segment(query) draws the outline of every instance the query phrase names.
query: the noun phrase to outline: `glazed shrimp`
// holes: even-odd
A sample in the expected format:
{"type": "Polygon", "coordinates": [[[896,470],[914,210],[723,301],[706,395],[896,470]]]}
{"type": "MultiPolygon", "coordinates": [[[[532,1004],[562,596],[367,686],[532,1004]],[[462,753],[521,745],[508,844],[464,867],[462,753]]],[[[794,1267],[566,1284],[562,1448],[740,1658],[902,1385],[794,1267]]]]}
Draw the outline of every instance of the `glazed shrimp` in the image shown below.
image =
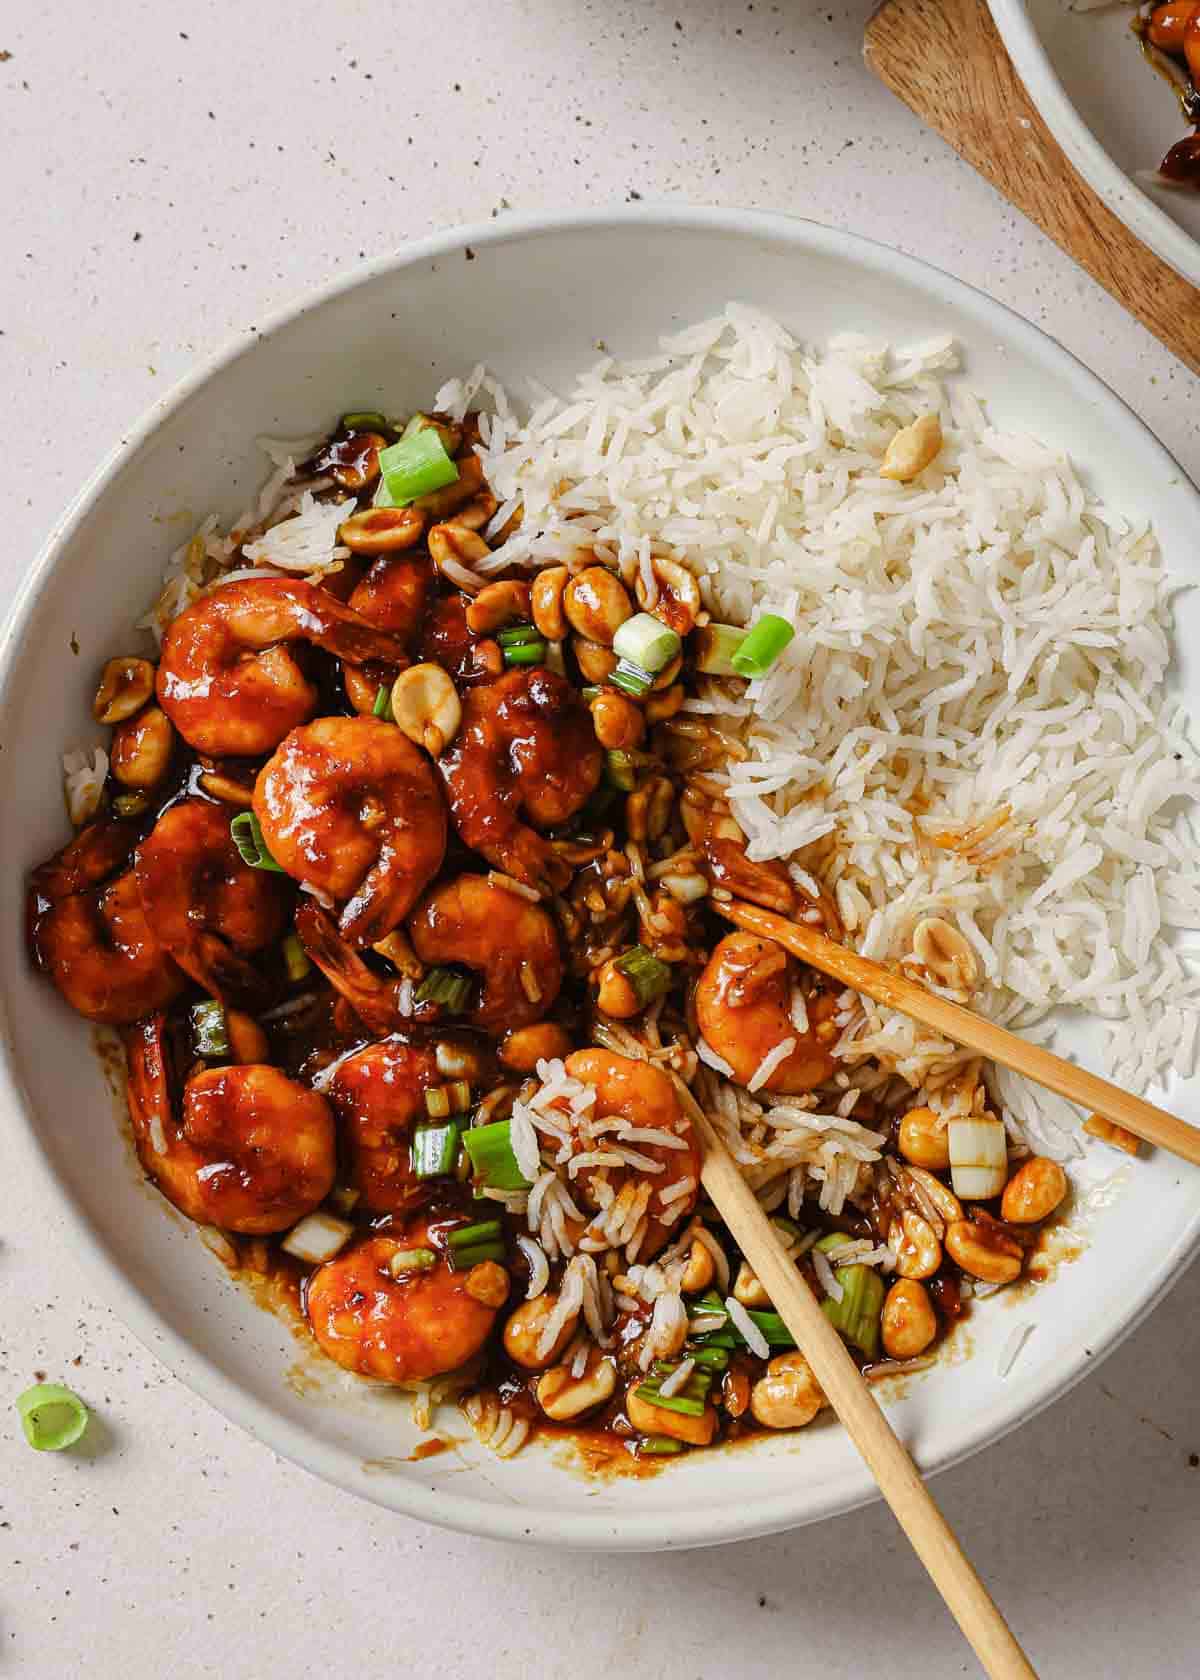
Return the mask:
{"type": "Polygon", "coordinates": [[[66,1001],[82,1016],[99,1024],[124,1025],[171,1002],[185,988],[185,976],[160,943],[146,917],[135,875],[129,870],[106,885],[65,895],[36,919],[33,936],[35,954],[66,1001]]]}
{"type": "Polygon", "coordinates": [[[561,886],[569,874],[538,830],[558,827],[580,810],[599,783],[604,753],[595,737],[589,712],[565,679],[545,669],[515,669],[468,692],[463,699],[462,722],[455,741],[439,760],[456,828],[465,844],[523,883],[541,889],[547,884],[561,886]]]}
{"type": "Polygon", "coordinates": [[[292,731],[257,777],[253,804],[267,847],[277,862],[298,880],[345,904],[338,923],[345,939],[359,945],[375,944],[397,925],[439,870],[446,850],[447,824],[444,800],[427,758],[398,728],[375,717],[324,718],[292,731]]]}
{"type": "MultiPolygon", "coordinates": [[[[373,626],[398,637],[410,649],[424,621],[435,578],[432,562],[425,553],[380,554],[349,596],[347,605],[373,626]]],[[[371,714],[381,685],[390,688],[401,666],[372,660],[361,666],[345,665],[344,673],[346,693],[356,711],[371,714]]]]}
{"type": "Polygon", "coordinates": [[[179,1117],[173,1114],[163,1015],[156,1014],[132,1028],[126,1036],[128,1100],[135,1145],[144,1170],[162,1192],[187,1218],[240,1234],[259,1235],[282,1231],[319,1205],[333,1186],[336,1164],[334,1120],[325,1099],[272,1066],[257,1064],[212,1068],[191,1078],[184,1087],[179,1117]]]}
{"type": "Polygon", "coordinates": [[[85,827],[60,851],[32,872],[30,880],[31,911],[36,915],[50,905],[100,884],[112,876],[127,862],[136,845],[136,832],[130,824],[99,819],[85,827]]]}
{"type": "Polygon", "coordinates": [[[360,1192],[359,1206],[373,1213],[396,1213],[427,1200],[429,1186],[415,1177],[409,1156],[413,1125],[428,1118],[424,1092],[443,1083],[433,1051],[391,1038],[368,1046],[340,1063],[325,1092],[340,1123],[341,1135],[347,1149],[351,1185],[360,1192]]]}
{"type": "Polygon", "coordinates": [[[318,1344],[333,1361],[356,1374],[395,1383],[426,1381],[462,1366],[482,1349],[508,1292],[508,1275],[492,1261],[455,1273],[436,1248],[437,1227],[420,1219],[401,1235],[383,1234],[371,1237],[321,1267],[311,1276],[306,1293],[306,1312],[318,1344]],[[389,1264],[398,1253],[426,1247],[439,1256],[432,1268],[393,1275],[389,1264]]]}
{"type": "Polygon", "coordinates": [[[298,665],[289,643],[309,642],[355,666],[373,659],[401,665],[406,660],[403,640],[375,627],[326,591],[299,580],[267,578],[225,583],[184,611],[171,625],[164,640],[157,680],[158,702],[185,741],[199,752],[219,756],[254,756],[272,751],[288,732],[314,715],[319,693],[298,665]]]}
{"type": "Polygon", "coordinates": [[[272,943],[283,931],[289,894],[288,886],[279,874],[246,866],[231,838],[228,808],[192,797],[175,804],[163,814],[137,852],[134,869],[146,916],[161,944],[190,977],[215,996],[238,994],[254,997],[262,992],[262,979],[244,958],[272,943]]]}
{"type": "Polygon", "coordinates": [[[372,1035],[385,1037],[411,1019],[400,1006],[401,980],[384,980],[366,965],[361,956],[342,938],[329,914],[309,898],[297,908],[294,921],[295,930],[307,954],[372,1035]]]}
{"type": "Polygon", "coordinates": [[[480,998],[468,1017],[474,1025],[491,1032],[506,1032],[542,1019],[553,1006],[561,986],[563,970],[557,932],[552,918],[540,905],[479,875],[465,874],[433,889],[416,908],[408,924],[412,944],[421,961],[428,964],[457,963],[480,975],[480,998]]]}
{"type": "MultiPolygon", "coordinates": [[[[607,1242],[620,1233],[628,1243],[645,1222],[636,1257],[644,1261],[660,1250],[673,1231],[682,1228],[698,1200],[703,1148],[690,1119],[683,1111],[670,1077],[658,1067],[595,1047],[574,1052],[564,1061],[567,1074],[597,1091],[589,1128],[573,1133],[573,1154],[631,1154],[637,1160],[600,1162],[581,1171],[576,1181],[582,1200],[597,1213],[591,1227],[607,1242]]],[[[586,1230],[579,1245],[588,1248],[586,1230]]]]}
{"type": "Polygon", "coordinates": [[[695,987],[694,1000],[699,1029],[711,1049],[729,1065],[737,1082],[746,1085],[766,1056],[790,1039],[794,1047],[763,1083],[764,1090],[790,1096],[806,1092],[830,1078],[836,1066],[831,1049],[839,1034],[832,1018],[837,1010],[836,994],[820,988],[805,998],[801,1028],[795,1024],[793,989],[801,971],[787,953],[773,942],[739,930],[726,936],[715,948],[695,987]]]}

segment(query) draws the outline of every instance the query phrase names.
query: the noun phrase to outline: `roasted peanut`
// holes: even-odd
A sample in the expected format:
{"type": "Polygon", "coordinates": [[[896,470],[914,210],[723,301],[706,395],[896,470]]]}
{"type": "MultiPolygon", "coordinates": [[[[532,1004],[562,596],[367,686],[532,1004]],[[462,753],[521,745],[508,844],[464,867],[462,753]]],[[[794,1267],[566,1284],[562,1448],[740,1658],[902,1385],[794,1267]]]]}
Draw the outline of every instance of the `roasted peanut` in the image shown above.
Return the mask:
{"type": "Polygon", "coordinates": [[[927,1169],[946,1170],[950,1165],[947,1123],[928,1107],[919,1107],[908,1111],[901,1121],[898,1137],[898,1149],[908,1162],[927,1169]]]}
{"type": "Polygon", "coordinates": [[[747,1262],[743,1260],[740,1265],[733,1289],[734,1298],[742,1304],[750,1308],[758,1309],[771,1308],[771,1302],[766,1290],[747,1262]]]}
{"type": "Polygon", "coordinates": [[[539,1061],[565,1057],[570,1051],[573,1041],[564,1028],[552,1022],[540,1022],[511,1032],[501,1041],[497,1057],[504,1066],[516,1072],[533,1073],[539,1061]]]}
{"type": "Polygon", "coordinates": [[[649,778],[627,797],[625,804],[626,824],[630,838],[640,843],[658,841],[669,828],[675,804],[674,788],[669,779],[661,775],[649,778]]]}
{"type": "Polygon", "coordinates": [[[456,462],[459,472],[458,481],[416,499],[411,505],[435,521],[445,520],[457,510],[473,500],[485,487],[482,465],[475,454],[458,457],[456,462]]]}
{"type": "Polygon", "coordinates": [[[568,633],[568,624],[563,608],[563,599],[569,576],[567,567],[559,565],[544,568],[535,575],[530,586],[531,612],[533,622],[542,636],[551,641],[562,641],[568,633]]]}
{"type": "Polygon", "coordinates": [[[247,784],[238,781],[234,778],[219,772],[206,772],[198,778],[200,788],[212,798],[242,808],[250,808],[253,800],[253,783],[247,784]]]}
{"type": "Polygon", "coordinates": [[[608,1401],[616,1390],[616,1373],[613,1361],[594,1348],[589,1351],[587,1365],[581,1378],[573,1376],[571,1367],[565,1364],[552,1367],[537,1381],[535,1392],[538,1403],[547,1416],[556,1421],[567,1421],[583,1415],[608,1401]]]}
{"type": "Polygon", "coordinates": [[[149,790],[162,781],[168,773],[174,745],[175,733],[171,722],[159,707],[150,705],[133,717],[115,726],[110,751],[110,766],[113,777],[124,786],[138,790],[149,790]]]}
{"type": "Polygon", "coordinates": [[[539,1355],[538,1345],[544,1329],[558,1303],[557,1295],[546,1292],[520,1304],[506,1321],[502,1339],[506,1352],[515,1363],[531,1371],[548,1369],[562,1354],[574,1335],[578,1319],[578,1314],[570,1316],[550,1350],[539,1355]]]}
{"type": "Polygon", "coordinates": [[[686,1265],[680,1281],[680,1289],[682,1293],[699,1293],[707,1289],[713,1280],[715,1273],[715,1266],[712,1255],[706,1245],[697,1239],[691,1244],[686,1265]]]}
{"type": "Polygon", "coordinates": [[[476,532],[453,523],[439,523],[430,529],[427,540],[430,555],[438,569],[455,585],[475,593],[481,591],[485,580],[473,573],[471,568],[490,553],[487,543],[476,532]]]}
{"type": "Polygon", "coordinates": [[[1035,1156],[1024,1162],[1013,1175],[1004,1189],[1001,1204],[1001,1214],[1006,1221],[1019,1224],[1037,1222],[1049,1216],[1061,1203],[1067,1192],[1067,1179],[1062,1167],[1056,1162],[1047,1158],[1035,1156]]]}
{"type": "Polygon", "coordinates": [[[591,641],[609,648],[619,626],[633,615],[633,607],[622,581],[604,566],[594,565],[586,568],[569,580],[564,591],[563,608],[567,620],[576,632],[591,641]]]}
{"type": "Polygon", "coordinates": [[[413,506],[399,508],[382,507],[365,509],[352,515],[338,527],[337,541],[358,555],[371,556],[400,551],[413,547],[420,540],[425,528],[425,516],[413,506]]]}
{"type": "Polygon", "coordinates": [[[679,712],[685,697],[685,691],[682,684],[676,684],[661,692],[652,691],[645,701],[645,714],[646,722],[652,725],[669,719],[679,712]]]}
{"type": "Polygon", "coordinates": [[[597,1005],[602,1012],[615,1019],[629,1019],[639,1014],[644,1007],[631,980],[616,966],[616,958],[606,961],[598,975],[597,1005]]]}
{"type": "Polygon", "coordinates": [[[461,722],[461,704],[453,680],[441,666],[431,663],[420,663],[401,673],[391,689],[391,706],[395,724],[413,741],[436,758],[456,735],[461,722]]]}
{"type": "Polygon", "coordinates": [[[1024,1252],[1018,1243],[999,1226],[964,1219],[947,1227],[945,1242],[948,1254],[962,1270],[986,1283],[1009,1283],[1021,1274],[1024,1252]]]}
{"type": "Polygon", "coordinates": [[[635,703],[622,694],[610,689],[603,689],[590,704],[596,739],[607,749],[627,750],[639,746],[645,732],[645,720],[641,711],[635,703]]]}
{"type": "Polygon", "coordinates": [[[93,704],[93,715],[100,724],[116,724],[134,716],[153,698],[155,686],[155,667],[146,660],[135,657],[118,657],[108,661],[104,668],[93,704]]]}
{"type": "Polygon", "coordinates": [[[947,989],[970,994],[978,980],[978,964],[974,953],[964,935],[941,917],[928,917],[919,921],[914,929],[912,943],[913,955],[934,981],[947,989]]]}
{"type": "Polygon", "coordinates": [[[942,1259],[942,1247],[932,1228],[926,1220],[911,1210],[905,1210],[899,1221],[893,1221],[889,1234],[889,1245],[898,1255],[897,1272],[902,1278],[923,1279],[931,1276],[937,1271],[942,1259]]]}
{"type": "Polygon", "coordinates": [[[892,1284],[885,1299],[881,1319],[881,1330],[884,1349],[890,1358],[900,1360],[915,1358],[925,1351],[937,1334],[937,1320],[927,1292],[919,1281],[902,1278],[892,1284]]]}
{"type": "Polygon", "coordinates": [[[935,415],[923,415],[895,433],[889,442],[880,469],[881,476],[902,482],[909,482],[934,461],[942,448],[943,434],[939,418],[935,415]]]}
{"type": "Polygon", "coordinates": [[[640,606],[651,612],[682,636],[688,634],[694,626],[701,609],[699,585],[694,575],[684,567],[664,557],[655,556],[651,561],[658,587],[657,596],[652,603],[639,571],[635,580],[635,592],[640,606]]]}
{"type": "Polygon", "coordinates": [[[788,1352],[773,1358],[768,1365],[765,1374],[754,1384],[751,1395],[751,1410],[757,1421],[765,1427],[776,1429],[798,1428],[807,1425],[827,1403],[825,1395],[818,1384],[806,1359],[798,1352],[788,1352]]]}
{"type": "Polygon", "coordinates": [[[271,1061],[270,1048],[266,1034],[253,1018],[237,1010],[227,1009],[225,1015],[227,1037],[232,1059],[239,1064],[263,1064],[271,1061]]]}
{"type": "Polygon", "coordinates": [[[484,1305],[496,1309],[502,1306],[508,1297],[510,1286],[509,1276],[505,1268],[494,1261],[482,1261],[471,1267],[467,1274],[464,1286],[467,1294],[484,1305]]]}
{"type": "Polygon", "coordinates": [[[475,633],[488,634],[508,624],[527,621],[530,615],[530,587],[523,579],[503,579],[484,586],[466,609],[466,624],[475,633]]]}
{"type": "Polygon", "coordinates": [[[1178,53],[1183,49],[1186,29],[1193,16],[1200,12],[1200,0],[1170,0],[1165,4],[1159,5],[1150,15],[1147,33],[1151,44],[1163,51],[1178,53]]]}
{"type": "Polygon", "coordinates": [[[922,1190],[943,1221],[948,1224],[963,1218],[963,1207],[957,1196],[941,1181],[925,1168],[910,1164],[907,1170],[910,1180],[922,1190]]]}
{"type": "Polygon", "coordinates": [[[616,668],[617,660],[610,648],[576,635],[572,640],[572,645],[581,674],[586,682],[592,684],[605,682],[616,668]]]}

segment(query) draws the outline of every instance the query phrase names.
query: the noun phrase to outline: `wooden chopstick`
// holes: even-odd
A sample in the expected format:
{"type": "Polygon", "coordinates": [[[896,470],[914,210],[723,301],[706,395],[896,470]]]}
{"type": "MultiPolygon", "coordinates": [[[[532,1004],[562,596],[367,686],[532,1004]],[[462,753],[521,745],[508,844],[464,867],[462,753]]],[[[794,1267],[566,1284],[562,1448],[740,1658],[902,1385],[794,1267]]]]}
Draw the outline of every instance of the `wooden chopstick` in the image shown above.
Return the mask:
{"type": "Polygon", "coordinates": [[[1021,1074],[1142,1139],[1200,1166],[1200,1129],[952,1002],[933,993],[910,978],[895,973],[845,947],[814,928],[744,902],[713,900],[711,906],[743,929],[777,942],[800,960],[882,1004],[898,1009],[949,1039],[1021,1074]]]}
{"type": "Polygon", "coordinates": [[[913,1462],[870,1391],[836,1329],[825,1316],[795,1263],[788,1257],[762,1207],[685,1084],[676,1078],[680,1098],[705,1141],[702,1184],[795,1340],[830,1403],[873,1474],[886,1501],[988,1675],[995,1680],[1036,1680],[1036,1674],[921,1478],[913,1462]]]}

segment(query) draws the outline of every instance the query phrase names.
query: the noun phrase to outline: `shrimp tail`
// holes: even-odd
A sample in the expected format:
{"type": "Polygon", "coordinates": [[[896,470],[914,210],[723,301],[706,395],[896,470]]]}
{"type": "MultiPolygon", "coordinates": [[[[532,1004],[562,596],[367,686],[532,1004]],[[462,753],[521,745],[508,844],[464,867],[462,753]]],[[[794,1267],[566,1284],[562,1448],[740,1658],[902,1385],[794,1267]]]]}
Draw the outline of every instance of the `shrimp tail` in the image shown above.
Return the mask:
{"type": "Polygon", "coordinates": [[[305,903],[298,908],[295,917],[295,929],[309,957],[370,1030],[379,1035],[390,1034],[402,1020],[392,988],[371,971],[359,956],[346,942],[328,914],[315,903],[305,903]]]}
{"type": "Polygon", "coordinates": [[[136,844],[136,832],[131,824],[100,819],[85,826],[71,842],[52,858],[34,870],[30,877],[32,893],[51,904],[100,884],[114,874],[126,863],[136,844]]]}
{"type": "Polygon", "coordinates": [[[238,954],[220,937],[210,932],[202,930],[195,933],[186,946],[171,952],[178,965],[199,985],[224,1004],[230,1000],[249,1009],[263,1006],[269,999],[269,986],[250,962],[238,954]]]}
{"type": "Polygon", "coordinates": [[[329,606],[322,606],[321,616],[324,621],[320,629],[311,635],[311,640],[327,652],[355,667],[373,661],[402,668],[409,663],[406,645],[403,638],[380,629],[349,608],[343,606],[330,597],[329,606]]]}
{"type": "Polygon", "coordinates": [[[165,1151],[167,1125],[173,1120],[171,1085],[166,1048],[166,1015],[159,1010],[137,1022],[123,1033],[127,1070],[126,1091],[132,1129],[140,1154],[147,1145],[153,1155],[165,1151]]]}

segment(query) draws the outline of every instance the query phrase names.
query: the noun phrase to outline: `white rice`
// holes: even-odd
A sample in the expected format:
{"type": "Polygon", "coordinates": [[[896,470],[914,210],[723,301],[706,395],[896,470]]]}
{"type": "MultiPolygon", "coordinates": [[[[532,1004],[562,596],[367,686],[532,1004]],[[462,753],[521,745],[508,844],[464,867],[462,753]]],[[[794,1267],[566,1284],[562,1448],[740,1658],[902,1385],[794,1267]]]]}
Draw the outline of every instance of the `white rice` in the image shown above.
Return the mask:
{"type": "Polygon", "coordinates": [[[840,1303],[844,1296],[844,1289],[838,1280],[829,1260],[823,1252],[814,1247],[811,1251],[811,1256],[818,1280],[825,1295],[834,1301],[840,1303]]]}
{"type": "Polygon", "coordinates": [[[99,746],[88,750],[65,752],[62,757],[64,795],[70,821],[77,827],[81,827],[95,816],[99,808],[109,767],[108,753],[99,746]]]}
{"type": "MultiPolygon", "coordinates": [[[[973,1007],[1024,1032],[1062,1005],[1100,1018],[1109,1074],[1136,1089],[1192,1061],[1200,1005],[1200,977],[1174,946],[1179,930],[1200,927],[1200,866],[1191,823],[1198,768],[1186,718],[1165,696],[1170,586],[1152,530],[1099,502],[1064,453],[993,426],[976,395],[956,379],[957,353],[949,338],[896,349],[847,334],[817,353],[763,314],[734,303],[719,317],[662,340],[661,353],[627,365],[606,357],[561,395],[544,394],[523,424],[493,382],[471,376],[498,404],[480,453],[491,486],[505,507],[523,509],[522,525],[487,562],[489,570],[609,553],[630,581],[655,557],[690,565],[715,618],[742,623],[764,607],[789,619],[798,633],[768,674],[717,720],[750,750],[722,774],[752,859],[788,859],[797,879],[835,896],[860,950],[886,962],[907,956],[916,921],[937,914],[963,932],[982,971],[973,1007]],[[909,485],[881,479],[878,466],[891,435],[923,412],[939,414],[946,442],[937,460],[909,485]]],[[[966,1055],[905,1017],[868,1002],[846,1014],[837,1052],[848,1063],[877,1061],[915,1084],[966,1055]]],[[[1015,1137],[1034,1130],[1004,1094],[1015,1137]]]]}
{"type": "Polygon", "coordinates": [[[1002,1348],[998,1361],[998,1375],[1002,1380],[1009,1375],[1026,1342],[1036,1327],[1033,1322],[1026,1322],[1015,1327],[1002,1348]]]}
{"type": "Polygon", "coordinates": [[[744,1338],[750,1351],[761,1359],[769,1359],[770,1352],[769,1343],[744,1306],[730,1295],[724,1302],[730,1321],[744,1338]]]}

